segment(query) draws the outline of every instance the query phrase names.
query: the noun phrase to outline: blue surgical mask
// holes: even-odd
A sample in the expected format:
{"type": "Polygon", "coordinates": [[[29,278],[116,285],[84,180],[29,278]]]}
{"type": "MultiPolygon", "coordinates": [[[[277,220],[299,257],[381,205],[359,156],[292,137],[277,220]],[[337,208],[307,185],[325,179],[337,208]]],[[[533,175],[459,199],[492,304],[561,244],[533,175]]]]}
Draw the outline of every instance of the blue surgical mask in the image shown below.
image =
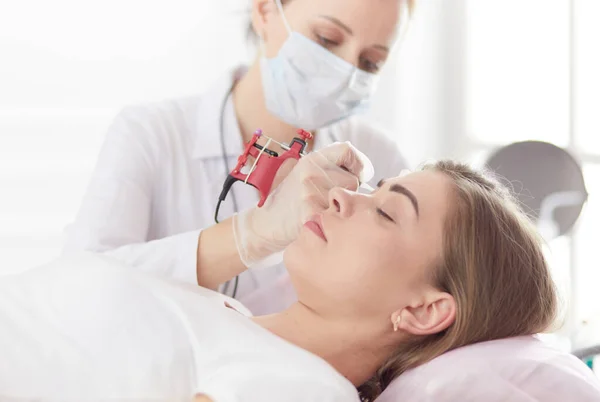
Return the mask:
{"type": "Polygon", "coordinates": [[[292,31],[285,17],[280,0],[275,0],[289,35],[275,58],[267,59],[264,55],[261,59],[261,75],[267,110],[288,124],[309,130],[315,130],[335,123],[357,113],[367,110],[378,82],[379,76],[361,70],[299,33],[292,31]]]}

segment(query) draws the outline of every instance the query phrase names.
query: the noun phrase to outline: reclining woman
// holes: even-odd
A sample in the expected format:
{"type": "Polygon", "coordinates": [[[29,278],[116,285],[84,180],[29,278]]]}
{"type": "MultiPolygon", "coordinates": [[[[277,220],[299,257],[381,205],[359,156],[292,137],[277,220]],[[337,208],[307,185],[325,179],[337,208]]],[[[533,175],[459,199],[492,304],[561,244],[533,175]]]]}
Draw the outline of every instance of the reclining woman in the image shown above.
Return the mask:
{"type": "MultiPolygon", "coordinates": [[[[247,401],[373,401],[395,377],[450,350],[477,342],[542,332],[553,323],[558,306],[555,289],[536,231],[505,188],[493,179],[462,164],[446,161],[425,165],[421,170],[386,180],[370,195],[334,187],[328,194],[328,207],[303,225],[298,237],[285,251],[284,258],[299,300],[284,312],[268,316],[251,317],[232,299],[225,306],[222,297],[209,290],[180,284],[123,267],[117,260],[93,255],[67,258],[41,268],[0,279],[0,394],[16,398],[48,398],[52,400],[193,400],[220,402],[247,401]]],[[[281,186],[294,179],[294,171],[308,163],[309,157],[302,159],[281,186]]]]}

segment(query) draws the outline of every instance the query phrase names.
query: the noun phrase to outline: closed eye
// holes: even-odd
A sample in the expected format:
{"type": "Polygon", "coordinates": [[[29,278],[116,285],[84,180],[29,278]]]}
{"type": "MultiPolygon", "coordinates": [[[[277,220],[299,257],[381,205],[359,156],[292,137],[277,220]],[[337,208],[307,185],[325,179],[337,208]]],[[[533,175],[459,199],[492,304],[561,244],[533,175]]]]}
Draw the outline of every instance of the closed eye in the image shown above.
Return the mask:
{"type": "Polygon", "coordinates": [[[377,208],[377,213],[384,218],[394,223],[395,223],[394,219],[391,218],[386,212],[379,208],[377,208]]]}
{"type": "Polygon", "coordinates": [[[360,63],[360,68],[364,71],[371,73],[376,73],[380,70],[380,66],[376,63],[372,62],[367,59],[363,58],[361,58],[360,63]]]}
{"type": "Polygon", "coordinates": [[[323,46],[325,47],[334,46],[338,44],[334,41],[324,37],[320,35],[316,35],[319,43],[323,46]]]}

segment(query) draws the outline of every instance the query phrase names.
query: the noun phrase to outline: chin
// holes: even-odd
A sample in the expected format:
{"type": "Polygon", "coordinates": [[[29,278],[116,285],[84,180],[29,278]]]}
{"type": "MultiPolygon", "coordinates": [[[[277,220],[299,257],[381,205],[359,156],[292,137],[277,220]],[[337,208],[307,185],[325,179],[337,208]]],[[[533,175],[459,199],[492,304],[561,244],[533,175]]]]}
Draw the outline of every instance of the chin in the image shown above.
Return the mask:
{"type": "Polygon", "coordinates": [[[315,282],[318,284],[320,278],[313,272],[311,272],[312,268],[309,263],[303,262],[296,259],[294,255],[297,250],[291,250],[284,253],[284,263],[288,273],[290,282],[295,292],[298,301],[306,305],[313,305],[315,300],[319,300],[320,294],[318,287],[315,282]]]}
{"type": "Polygon", "coordinates": [[[283,259],[284,264],[288,271],[294,270],[298,265],[302,265],[302,260],[305,253],[303,252],[302,248],[298,243],[298,241],[294,241],[284,250],[283,259]]]}
{"type": "Polygon", "coordinates": [[[283,256],[283,262],[291,278],[310,278],[315,275],[310,272],[315,265],[319,266],[318,261],[315,261],[315,250],[310,248],[303,242],[299,239],[290,244],[285,250],[283,256]]]}

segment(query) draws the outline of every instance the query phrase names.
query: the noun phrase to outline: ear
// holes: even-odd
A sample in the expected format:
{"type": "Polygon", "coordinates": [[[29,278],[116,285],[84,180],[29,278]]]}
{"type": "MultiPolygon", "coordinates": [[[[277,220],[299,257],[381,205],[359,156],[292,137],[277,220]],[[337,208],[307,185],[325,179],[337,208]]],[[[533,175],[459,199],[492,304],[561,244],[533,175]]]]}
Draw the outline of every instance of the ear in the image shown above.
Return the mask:
{"type": "Polygon", "coordinates": [[[448,328],[454,322],[456,315],[456,302],[452,295],[445,292],[433,291],[426,296],[422,301],[406,307],[393,313],[391,319],[393,326],[406,332],[415,335],[428,335],[438,333],[448,328]]]}
{"type": "Polygon", "coordinates": [[[275,3],[271,0],[253,0],[252,5],[251,19],[253,28],[255,33],[259,36],[261,40],[266,41],[266,25],[269,17],[277,13],[277,8],[275,3]]]}

